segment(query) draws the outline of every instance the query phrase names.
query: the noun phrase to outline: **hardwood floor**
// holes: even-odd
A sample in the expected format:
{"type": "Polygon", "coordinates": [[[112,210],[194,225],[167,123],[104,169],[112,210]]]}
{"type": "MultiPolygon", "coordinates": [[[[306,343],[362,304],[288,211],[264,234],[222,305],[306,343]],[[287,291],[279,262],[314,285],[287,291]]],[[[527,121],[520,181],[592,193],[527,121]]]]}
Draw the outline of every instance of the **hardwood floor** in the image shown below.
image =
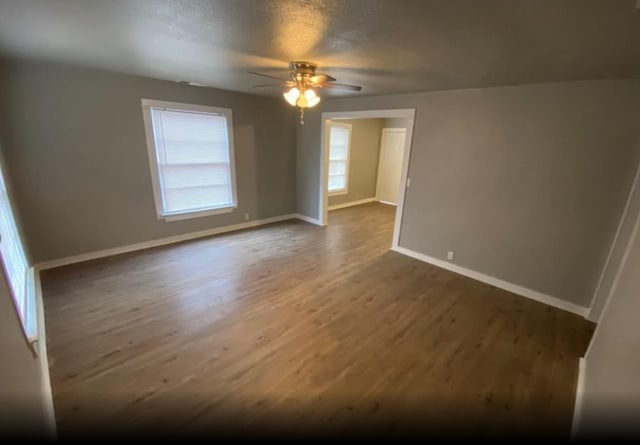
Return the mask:
{"type": "Polygon", "coordinates": [[[397,435],[414,434],[569,434],[578,366],[594,327],[579,317],[390,251],[394,208],[375,203],[330,212],[330,227],[323,228],[295,221],[59,268],[42,273],[49,358],[59,436],[90,434],[333,434],[397,435]]]}

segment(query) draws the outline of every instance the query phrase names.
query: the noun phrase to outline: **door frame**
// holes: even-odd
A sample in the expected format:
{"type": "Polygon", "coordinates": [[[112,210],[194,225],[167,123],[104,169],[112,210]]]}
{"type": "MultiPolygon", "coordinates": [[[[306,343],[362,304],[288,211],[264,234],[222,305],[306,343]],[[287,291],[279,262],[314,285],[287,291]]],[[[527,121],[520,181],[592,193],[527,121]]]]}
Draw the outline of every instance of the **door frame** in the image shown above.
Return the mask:
{"type": "MultiPolygon", "coordinates": [[[[385,132],[389,133],[390,132],[400,132],[404,133],[406,142],[406,138],[407,128],[398,128],[390,127],[388,128],[382,128],[382,132],[378,151],[379,159],[381,159],[382,153],[382,143],[384,136],[385,132]]],[[[377,172],[376,183],[376,197],[375,195],[376,200],[385,204],[398,205],[398,203],[392,204],[394,203],[388,203],[385,201],[381,201],[379,195],[380,183],[381,163],[379,163],[377,172]]],[[[399,196],[397,201],[399,202],[399,196]]]]}
{"type": "Polygon", "coordinates": [[[323,112],[321,118],[321,136],[320,140],[321,150],[319,197],[319,208],[320,224],[325,227],[328,223],[328,177],[329,155],[329,124],[331,120],[346,119],[385,118],[402,118],[408,120],[402,164],[401,182],[395,216],[392,244],[391,249],[398,247],[403,215],[404,204],[408,179],[408,173],[413,135],[415,113],[415,109],[405,109],[367,110],[328,112],[323,112]]]}

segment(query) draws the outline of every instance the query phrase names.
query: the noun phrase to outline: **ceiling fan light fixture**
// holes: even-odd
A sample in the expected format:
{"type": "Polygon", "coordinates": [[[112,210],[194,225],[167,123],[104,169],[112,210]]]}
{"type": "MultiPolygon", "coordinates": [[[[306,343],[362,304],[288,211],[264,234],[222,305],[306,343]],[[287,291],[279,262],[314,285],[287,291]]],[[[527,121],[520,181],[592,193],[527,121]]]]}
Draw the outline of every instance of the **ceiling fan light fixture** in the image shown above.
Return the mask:
{"type": "Polygon", "coordinates": [[[255,87],[267,87],[283,85],[289,89],[282,94],[289,105],[299,108],[300,113],[301,123],[304,123],[303,118],[305,108],[310,108],[315,106],[322,101],[316,91],[317,88],[334,88],[345,89],[353,91],[359,91],[363,88],[356,85],[352,85],[335,83],[336,79],[326,74],[316,73],[317,66],[313,63],[304,61],[294,61],[289,64],[290,75],[288,80],[273,75],[250,71],[249,73],[260,76],[279,81],[279,84],[275,84],[255,85],[255,87]]]}
{"type": "Polygon", "coordinates": [[[301,108],[310,108],[315,106],[320,102],[320,98],[313,89],[306,89],[302,95],[299,89],[294,87],[287,93],[285,93],[285,98],[287,102],[294,106],[301,108]]]}
{"type": "Polygon", "coordinates": [[[261,85],[253,85],[256,87],[267,87],[283,85],[288,89],[282,94],[288,104],[298,108],[300,113],[300,123],[304,125],[304,113],[305,109],[314,107],[322,101],[316,90],[317,88],[339,88],[354,91],[359,91],[363,88],[359,86],[335,83],[336,79],[326,74],[316,73],[317,66],[311,62],[299,61],[294,61],[289,64],[290,75],[288,80],[273,75],[250,71],[249,73],[260,76],[279,81],[279,85],[273,83],[261,85]]]}

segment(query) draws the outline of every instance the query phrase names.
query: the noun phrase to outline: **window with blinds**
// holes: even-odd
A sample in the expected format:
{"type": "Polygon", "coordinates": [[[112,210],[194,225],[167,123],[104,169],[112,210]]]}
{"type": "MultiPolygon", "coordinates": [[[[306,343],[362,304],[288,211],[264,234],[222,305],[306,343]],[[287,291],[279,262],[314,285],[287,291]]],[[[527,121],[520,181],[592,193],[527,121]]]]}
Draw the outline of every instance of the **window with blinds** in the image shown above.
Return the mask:
{"type": "Polygon", "coordinates": [[[236,194],[232,135],[232,121],[231,110],[208,107],[143,100],[143,108],[147,125],[147,133],[152,172],[152,176],[158,216],[169,220],[227,212],[236,206],[236,194]]]}
{"type": "Polygon", "coordinates": [[[7,190],[3,172],[0,167],[0,255],[9,286],[14,299],[16,309],[28,338],[35,336],[34,317],[31,313],[33,309],[30,304],[32,295],[29,277],[30,269],[17,228],[7,190]]]}
{"type": "Polygon", "coordinates": [[[330,194],[348,193],[348,182],[350,147],[351,131],[351,124],[332,123],[330,127],[329,158],[329,169],[328,190],[330,194]]]}

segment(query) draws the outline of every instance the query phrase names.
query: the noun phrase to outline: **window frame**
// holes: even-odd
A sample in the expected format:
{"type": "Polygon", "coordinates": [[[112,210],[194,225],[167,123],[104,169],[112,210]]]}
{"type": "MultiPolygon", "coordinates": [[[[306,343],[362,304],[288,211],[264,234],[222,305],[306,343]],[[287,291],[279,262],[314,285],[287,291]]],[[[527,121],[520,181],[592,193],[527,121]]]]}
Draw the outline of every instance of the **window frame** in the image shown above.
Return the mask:
{"type": "Polygon", "coordinates": [[[351,148],[352,128],[352,124],[337,122],[331,122],[329,126],[329,170],[327,173],[327,190],[328,196],[334,196],[349,194],[349,174],[350,170],[351,148]],[[331,158],[331,128],[335,126],[346,129],[348,131],[347,146],[346,148],[347,152],[345,174],[345,187],[340,189],[334,190],[333,191],[329,189],[330,168],[331,158]]]}
{"type": "Polygon", "coordinates": [[[141,100],[143,114],[147,147],[157,219],[168,221],[173,221],[221,214],[233,212],[238,206],[236,176],[234,141],[232,113],[231,109],[201,105],[146,99],[141,100]],[[224,116],[226,120],[231,186],[232,204],[220,207],[215,207],[196,210],[177,212],[165,212],[163,203],[155,136],[151,108],[159,108],[187,112],[203,113],[224,116]]]}
{"type": "MultiPolygon", "coordinates": [[[[16,316],[21,326],[24,337],[28,344],[33,345],[38,339],[38,319],[36,298],[35,277],[35,270],[31,263],[29,256],[26,250],[21,229],[16,218],[15,206],[13,204],[11,187],[7,173],[6,165],[4,157],[0,154],[0,173],[5,190],[8,205],[11,212],[11,216],[17,237],[17,241],[24,256],[26,265],[25,274],[25,282],[24,295],[21,296],[17,295],[9,277],[8,267],[5,263],[5,260],[0,253],[0,269],[4,275],[8,291],[9,291],[16,316]],[[23,311],[20,310],[20,305],[19,301],[23,301],[23,311]]],[[[0,243],[5,241],[0,236],[0,243]]]]}

